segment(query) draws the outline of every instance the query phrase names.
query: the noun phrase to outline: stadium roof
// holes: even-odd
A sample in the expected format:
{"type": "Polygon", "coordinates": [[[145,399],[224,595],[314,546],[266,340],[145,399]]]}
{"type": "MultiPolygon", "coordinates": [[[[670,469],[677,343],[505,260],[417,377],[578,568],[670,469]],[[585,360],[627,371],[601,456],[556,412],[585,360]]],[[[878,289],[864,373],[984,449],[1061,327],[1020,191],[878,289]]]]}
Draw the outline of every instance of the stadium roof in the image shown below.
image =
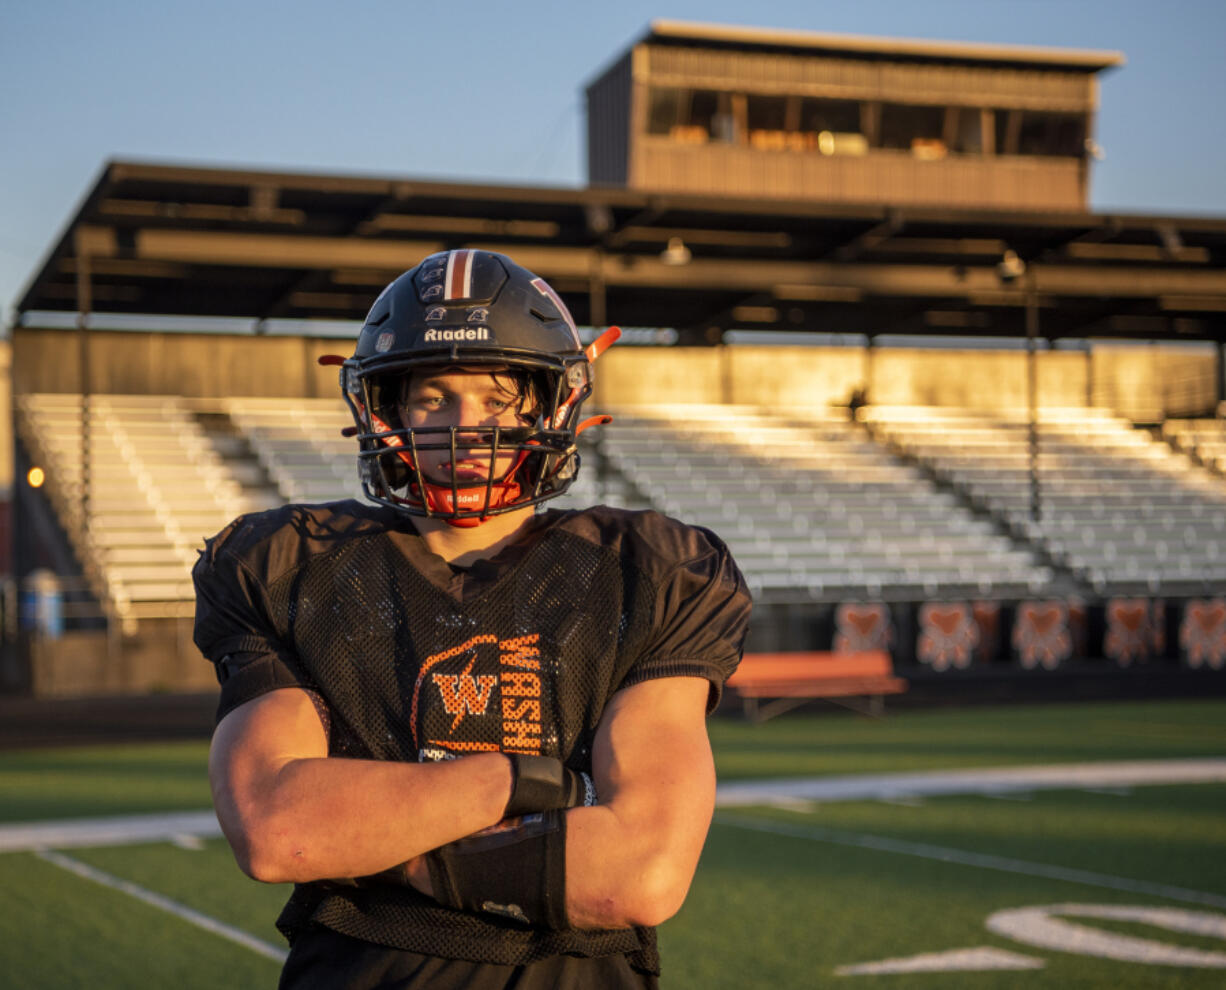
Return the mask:
{"type": "Polygon", "coordinates": [[[949,63],[1004,64],[1088,72],[1095,72],[1125,64],[1122,52],[1059,47],[977,43],[911,39],[733,26],[698,22],[654,20],[638,43],[685,45],[704,47],[727,46],[738,49],[812,54],[853,55],[858,58],[872,58],[949,63]]]}
{"type": "Polygon", "coordinates": [[[105,168],[17,303],[20,322],[37,325],[39,311],[291,319],[360,319],[383,284],[430,252],[462,246],[502,250],[548,279],[562,292],[580,323],[676,327],[684,343],[714,342],[727,328],[904,334],[1021,335],[1027,290],[1034,291],[1043,337],[1095,336],[1226,340],[1226,219],[1062,212],[1040,213],[829,205],[809,201],[737,200],[601,188],[558,188],[447,183],[411,179],[206,168],[114,161],[105,168]]]}

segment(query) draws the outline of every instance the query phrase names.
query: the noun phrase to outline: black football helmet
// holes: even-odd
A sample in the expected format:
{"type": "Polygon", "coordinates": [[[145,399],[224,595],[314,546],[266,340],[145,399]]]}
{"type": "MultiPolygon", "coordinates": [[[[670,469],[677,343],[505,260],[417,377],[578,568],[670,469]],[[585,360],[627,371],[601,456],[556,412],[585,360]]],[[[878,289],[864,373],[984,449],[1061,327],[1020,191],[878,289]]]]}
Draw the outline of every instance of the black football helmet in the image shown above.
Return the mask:
{"type": "Polygon", "coordinates": [[[585,350],[567,307],[548,283],[501,254],[479,250],[452,250],[432,255],[388,285],[372,304],[351,358],[325,357],[321,362],[341,364],[341,388],[355,420],[361,482],[367,498],[414,515],[443,518],[455,526],[475,526],[490,516],[543,502],[567,492],[579,469],[576,436],[585,427],[610,420],[602,415],[580,423],[580,407],[592,390],[592,362],[621,332],[613,327],[585,350]],[[485,426],[411,427],[401,413],[401,390],[413,369],[457,367],[467,370],[488,366],[492,372],[504,369],[523,394],[531,395],[532,421],[520,427],[485,426]],[[489,472],[483,480],[459,479],[453,465],[450,481],[424,476],[417,455],[422,450],[452,450],[454,464],[456,447],[489,453],[489,472]],[[496,476],[496,460],[513,454],[510,470],[496,476]]]}

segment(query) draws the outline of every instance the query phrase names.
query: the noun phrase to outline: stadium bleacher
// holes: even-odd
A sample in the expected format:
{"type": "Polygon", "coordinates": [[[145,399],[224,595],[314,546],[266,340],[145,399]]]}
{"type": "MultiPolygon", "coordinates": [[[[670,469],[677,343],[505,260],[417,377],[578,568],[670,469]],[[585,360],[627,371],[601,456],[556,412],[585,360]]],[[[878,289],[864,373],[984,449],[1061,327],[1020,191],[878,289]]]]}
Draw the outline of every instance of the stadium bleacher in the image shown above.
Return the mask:
{"type": "MultiPolygon", "coordinates": [[[[941,670],[991,658],[1010,635],[999,624],[1013,623],[1012,649],[1032,666],[1052,666],[1074,654],[1084,633],[1086,597],[1102,602],[1103,651],[1124,666],[1163,649],[1163,599],[1183,599],[1180,650],[1217,664],[1225,657],[1214,591],[1226,581],[1226,484],[1207,451],[1220,426],[1169,424],[1160,437],[1102,409],[1043,408],[1036,431],[1040,516],[1031,518],[1029,431],[1025,414],[942,407],[868,405],[849,418],[846,408],[772,410],[747,406],[687,404],[613,407],[614,422],[579,439],[584,467],[570,492],[550,505],[564,509],[598,503],[656,510],[714,530],[726,540],[760,603],[833,606],[833,646],[863,611],[875,648],[906,647],[916,660],[941,670]]],[[[99,601],[127,625],[144,616],[189,614],[192,593],[189,571],[202,540],[241,513],[287,502],[360,498],[349,412],[339,400],[248,397],[194,401],[175,396],[95,396],[91,398],[89,516],[83,515],[80,396],[35,394],[18,397],[18,426],[27,448],[47,468],[47,492],[99,601]]]]}
{"type": "Polygon", "coordinates": [[[993,412],[914,406],[871,406],[859,413],[880,441],[927,469],[937,478],[1008,525],[1012,532],[1040,549],[1096,592],[1113,594],[1196,593],[1226,581],[1226,484],[1179,451],[1107,410],[1091,408],[1049,408],[1039,411],[1037,439],[1038,519],[1031,517],[1029,430],[1025,411],[993,412]]]}
{"type": "Polygon", "coordinates": [[[750,407],[685,405],[634,408],[617,412],[600,441],[607,456],[662,512],[716,530],[725,538],[754,590],[816,598],[852,595],[919,597],[954,594],[1003,595],[1038,590],[1052,577],[1031,550],[1014,542],[989,518],[978,516],[916,468],[897,458],[841,413],[816,410],[807,415],[773,413],[750,407]]]}
{"type": "Polygon", "coordinates": [[[225,400],[219,406],[245,435],[259,460],[285,501],[312,503],[361,497],[356,466],[356,441],[341,435],[342,429],[352,425],[352,418],[340,399],[234,398],[225,400]]]}
{"type": "Polygon", "coordinates": [[[1169,420],[1163,424],[1163,435],[1175,448],[1187,453],[1195,460],[1210,470],[1220,475],[1226,474],[1226,419],[1177,419],[1169,420]]]}
{"type": "Polygon", "coordinates": [[[239,486],[224,474],[218,457],[182,399],[176,396],[95,395],[90,399],[88,445],[84,444],[81,398],[75,395],[31,394],[17,398],[17,428],[29,452],[46,466],[47,491],[93,592],[106,609],[127,624],[142,616],[177,614],[192,594],[189,571],[194,562],[202,533],[214,532],[246,508],[239,486]],[[83,476],[88,465],[89,499],[83,498],[83,476]]]}

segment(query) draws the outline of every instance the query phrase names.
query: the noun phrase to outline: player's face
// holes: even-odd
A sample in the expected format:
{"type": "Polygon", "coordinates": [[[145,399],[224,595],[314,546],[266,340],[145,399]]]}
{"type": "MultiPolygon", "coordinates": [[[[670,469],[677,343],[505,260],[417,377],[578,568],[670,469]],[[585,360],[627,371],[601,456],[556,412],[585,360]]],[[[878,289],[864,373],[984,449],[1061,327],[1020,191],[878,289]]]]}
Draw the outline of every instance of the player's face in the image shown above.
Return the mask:
{"type": "MultiPolygon", "coordinates": [[[[504,369],[474,368],[446,368],[414,371],[403,387],[401,397],[401,417],[410,428],[473,427],[473,432],[457,432],[455,465],[449,450],[419,450],[420,468],[435,483],[450,484],[453,470],[459,484],[485,482],[489,475],[489,450],[480,446],[489,443],[490,434],[475,428],[528,426],[533,422],[533,412],[519,382],[504,369]],[[462,446],[467,440],[473,447],[462,446]]],[[[494,471],[495,479],[503,478],[516,457],[510,452],[498,455],[494,471]]],[[[419,437],[419,443],[446,442],[447,434],[419,437]]]]}

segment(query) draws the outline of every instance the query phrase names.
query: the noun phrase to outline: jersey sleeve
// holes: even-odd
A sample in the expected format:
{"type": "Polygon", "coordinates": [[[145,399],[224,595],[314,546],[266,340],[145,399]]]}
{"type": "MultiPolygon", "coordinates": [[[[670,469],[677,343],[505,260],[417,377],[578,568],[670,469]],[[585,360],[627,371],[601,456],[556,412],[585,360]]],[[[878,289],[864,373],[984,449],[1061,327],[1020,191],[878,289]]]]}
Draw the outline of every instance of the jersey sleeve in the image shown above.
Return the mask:
{"type": "Polygon", "coordinates": [[[241,557],[246,531],[241,518],[207,543],[192,571],[196,592],[194,641],[204,656],[214,664],[221,691],[216,717],[218,721],[238,706],[275,689],[286,687],[310,688],[289,651],[277,636],[267,610],[263,584],[254,571],[241,557]]]}
{"type": "Polygon", "coordinates": [[[678,526],[663,542],[674,544],[671,548],[681,559],[663,574],[656,586],[652,634],[638,660],[634,663],[620,687],[664,677],[691,676],[707,678],[711,687],[708,703],[708,713],[718,705],[725,682],[740,662],[752,604],[750,592],[728,549],[718,537],[703,528],[678,526]]]}

